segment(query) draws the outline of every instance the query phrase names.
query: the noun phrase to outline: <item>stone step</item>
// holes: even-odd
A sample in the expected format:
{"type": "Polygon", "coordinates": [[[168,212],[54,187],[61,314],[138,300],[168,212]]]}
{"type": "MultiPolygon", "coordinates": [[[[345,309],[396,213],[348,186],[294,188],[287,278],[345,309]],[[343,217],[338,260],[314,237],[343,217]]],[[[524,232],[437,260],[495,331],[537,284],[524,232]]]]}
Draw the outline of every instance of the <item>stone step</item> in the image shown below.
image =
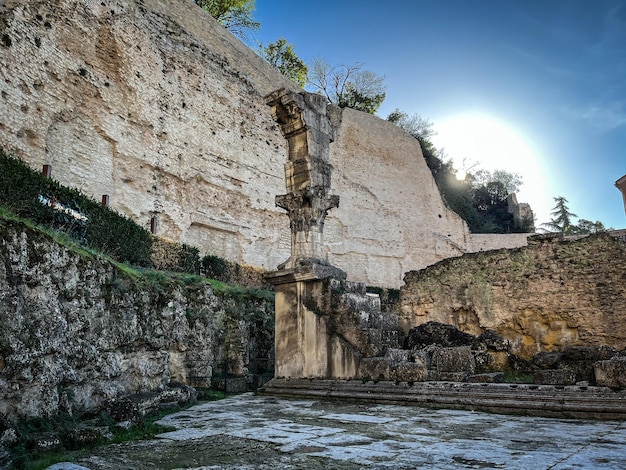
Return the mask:
{"type": "Polygon", "coordinates": [[[615,392],[606,387],[561,386],[521,384],[443,382],[418,382],[411,384],[404,382],[399,383],[386,381],[374,382],[364,382],[357,380],[295,379],[273,379],[258,391],[263,394],[296,397],[340,399],[431,407],[487,411],[496,413],[565,418],[579,418],[613,420],[626,419],[626,391],[615,392]]]}

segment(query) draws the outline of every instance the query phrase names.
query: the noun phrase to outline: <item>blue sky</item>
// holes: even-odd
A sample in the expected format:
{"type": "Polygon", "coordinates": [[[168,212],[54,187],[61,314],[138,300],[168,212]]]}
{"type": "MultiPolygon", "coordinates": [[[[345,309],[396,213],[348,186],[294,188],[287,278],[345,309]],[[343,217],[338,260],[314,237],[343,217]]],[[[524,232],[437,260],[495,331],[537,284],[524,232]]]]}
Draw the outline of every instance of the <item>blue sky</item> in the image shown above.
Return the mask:
{"type": "Polygon", "coordinates": [[[420,0],[387,2],[363,0],[319,0],[311,3],[282,0],[257,0],[254,16],[262,25],[255,39],[266,45],[282,36],[294,45],[296,53],[309,64],[317,56],[332,64],[362,63],[367,69],[385,77],[387,96],[377,115],[385,119],[396,107],[410,114],[417,113],[431,120],[439,134],[433,139],[438,147],[443,147],[459,167],[502,168],[522,174],[524,182],[517,199],[531,204],[539,223],[549,221],[554,196],[566,196],[571,211],[583,219],[598,220],[613,228],[626,228],[626,221],[621,196],[613,183],[626,173],[626,0],[420,0]]]}

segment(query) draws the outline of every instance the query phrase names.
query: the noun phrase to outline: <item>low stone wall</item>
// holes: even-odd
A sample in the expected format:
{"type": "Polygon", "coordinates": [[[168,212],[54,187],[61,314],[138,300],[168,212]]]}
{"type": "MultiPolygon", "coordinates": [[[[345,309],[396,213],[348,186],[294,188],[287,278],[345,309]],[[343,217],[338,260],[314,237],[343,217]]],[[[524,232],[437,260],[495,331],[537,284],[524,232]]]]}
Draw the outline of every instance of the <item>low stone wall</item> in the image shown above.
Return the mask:
{"type": "Polygon", "coordinates": [[[525,233],[513,233],[509,234],[470,234],[470,243],[467,251],[472,253],[476,252],[487,251],[505,248],[519,248],[528,244],[527,239],[533,234],[525,233]]]}
{"type": "Polygon", "coordinates": [[[158,272],[143,273],[126,272],[97,256],[58,244],[47,234],[26,228],[20,223],[0,219],[0,412],[8,416],[26,416],[49,415],[70,409],[90,409],[119,396],[159,389],[173,381],[195,386],[211,386],[212,376],[236,375],[249,377],[273,368],[273,300],[262,296],[244,295],[226,287],[217,290],[197,277],[183,276],[177,281],[158,272]]]}
{"type": "Polygon", "coordinates": [[[610,346],[621,351],[626,347],[626,245],[605,233],[574,240],[562,240],[552,235],[531,237],[527,247],[470,254],[444,261],[420,271],[412,271],[405,275],[405,285],[401,290],[401,326],[406,333],[410,328],[429,321],[451,324],[463,331],[477,335],[487,329],[493,330],[509,341],[514,354],[526,358],[543,351],[559,351],[570,345],[610,346]]]}

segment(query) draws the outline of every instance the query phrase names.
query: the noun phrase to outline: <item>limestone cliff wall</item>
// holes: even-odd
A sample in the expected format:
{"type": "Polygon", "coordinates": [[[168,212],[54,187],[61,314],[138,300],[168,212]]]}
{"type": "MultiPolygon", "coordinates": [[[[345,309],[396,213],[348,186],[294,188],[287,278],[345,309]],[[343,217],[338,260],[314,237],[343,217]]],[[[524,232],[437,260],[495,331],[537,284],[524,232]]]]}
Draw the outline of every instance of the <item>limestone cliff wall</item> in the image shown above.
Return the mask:
{"type": "Polygon", "coordinates": [[[194,386],[210,386],[212,375],[222,377],[226,366],[228,374],[247,375],[273,369],[273,301],[217,294],[205,283],[178,283],[126,274],[105,260],[57,244],[48,235],[26,228],[21,224],[0,219],[0,413],[10,416],[37,416],[54,414],[60,410],[63,400],[68,399],[74,409],[90,409],[119,396],[153,390],[175,381],[194,386]]]}
{"type": "Polygon", "coordinates": [[[444,261],[420,271],[408,272],[405,277],[406,284],[401,290],[401,325],[406,330],[414,326],[431,321],[451,324],[468,333],[478,334],[487,329],[494,330],[510,341],[513,353],[528,358],[541,351],[558,351],[569,345],[608,345],[622,351],[626,346],[626,244],[606,234],[598,234],[577,240],[561,241],[556,237],[536,236],[529,246],[512,250],[502,250],[472,254],[444,261]]]}
{"type": "Polygon", "coordinates": [[[423,157],[418,141],[391,123],[365,113],[345,108],[334,125],[337,130],[336,140],[331,146],[331,162],[334,168],[332,179],[332,192],[340,195],[339,208],[330,212],[325,225],[325,240],[328,246],[328,259],[359,281],[374,285],[397,287],[404,272],[429,265],[451,256],[457,256],[468,250],[471,242],[466,223],[445,205],[423,157]]]}
{"type": "MultiPolygon", "coordinates": [[[[289,257],[290,240],[287,215],[275,206],[275,195],[285,193],[284,163],[287,159],[287,145],[262,98],[282,86],[297,91],[295,86],[188,0],[115,0],[104,2],[88,0],[55,0],[22,2],[6,0],[0,12],[0,146],[37,168],[51,164],[53,177],[100,200],[102,194],[109,194],[111,206],[148,228],[152,216],[158,217],[158,235],[200,247],[201,253],[211,253],[236,262],[272,269],[289,257]]],[[[444,205],[416,141],[394,126],[375,117],[350,110],[335,110],[335,140],[331,147],[332,193],[340,195],[340,209],[331,211],[326,230],[329,260],[347,270],[351,280],[398,288],[405,270],[421,268],[444,258],[473,250],[465,223],[444,205]]]]}
{"type": "Polygon", "coordinates": [[[151,216],[158,216],[158,234],[201,247],[203,252],[270,269],[287,257],[289,245],[287,219],[274,205],[274,195],[284,192],[283,166],[287,147],[263,100],[263,93],[270,90],[264,74],[270,76],[276,88],[289,83],[224,30],[190,1],[117,1],[97,2],[59,0],[11,4],[2,14],[1,78],[0,145],[37,168],[50,163],[53,177],[64,184],[78,187],[99,201],[102,194],[110,195],[111,206],[148,227],[151,216]],[[254,63],[258,70],[245,65],[254,63]]]}

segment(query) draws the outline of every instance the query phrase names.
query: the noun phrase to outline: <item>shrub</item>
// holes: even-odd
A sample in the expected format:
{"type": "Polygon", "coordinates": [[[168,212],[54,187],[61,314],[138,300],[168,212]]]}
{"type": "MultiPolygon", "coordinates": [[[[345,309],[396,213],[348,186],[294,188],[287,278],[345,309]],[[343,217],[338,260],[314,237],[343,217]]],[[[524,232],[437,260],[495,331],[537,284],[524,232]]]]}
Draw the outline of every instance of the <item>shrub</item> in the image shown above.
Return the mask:
{"type": "Polygon", "coordinates": [[[226,260],[217,256],[211,255],[205,255],[201,261],[201,274],[212,279],[218,280],[223,282],[237,284],[248,287],[255,287],[270,288],[270,284],[264,280],[265,271],[261,269],[232,262],[226,260]]]}
{"type": "Polygon", "coordinates": [[[150,257],[152,238],[150,233],[130,219],[91,199],[77,190],[63,186],[56,181],[45,177],[38,172],[31,169],[21,160],[8,156],[0,149],[0,204],[21,217],[42,225],[63,231],[77,241],[109,255],[118,261],[150,267],[150,257]]]}
{"type": "Polygon", "coordinates": [[[152,264],[155,269],[194,274],[201,274],[201,262],[198,248],[192,246],[171,241],[155,237],[153,240],[151,258],[152,264]]]}

